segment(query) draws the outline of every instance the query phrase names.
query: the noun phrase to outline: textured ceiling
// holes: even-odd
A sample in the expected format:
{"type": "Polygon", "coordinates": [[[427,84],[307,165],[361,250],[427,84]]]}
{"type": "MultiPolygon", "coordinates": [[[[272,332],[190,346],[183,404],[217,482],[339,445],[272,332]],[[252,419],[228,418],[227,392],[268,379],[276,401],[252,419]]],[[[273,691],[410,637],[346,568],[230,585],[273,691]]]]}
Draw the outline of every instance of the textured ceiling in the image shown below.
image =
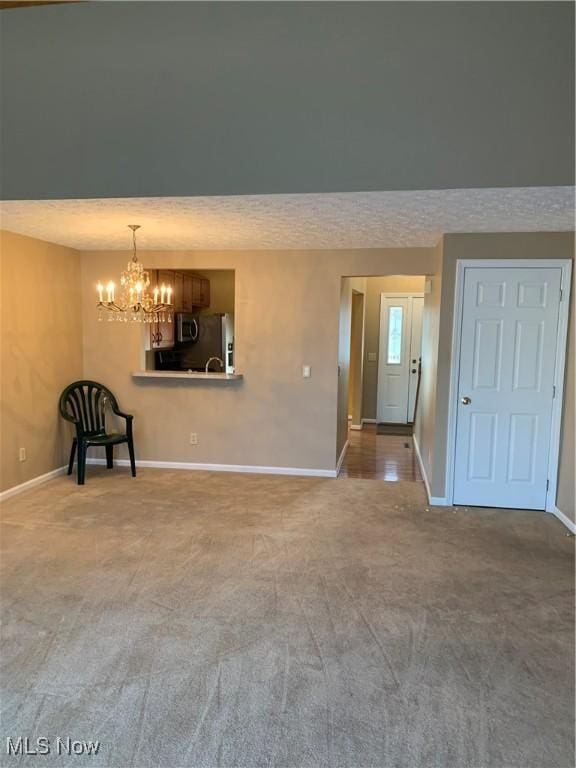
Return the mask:
{"type": "Polygon", "coordinates": [[[574,229],[574,187],[540,187],[533,188],[471,189],[422,191],[215,197],[23,201],[0,202],[0,224],[4,229],[83,250],[122,250],[130,247],[130,233],[125,226],[137,222],[143,227],[137,235],[140,249],[182,250],[188,249],[323,249],[432,246],[443,233],[460,232],[537,231],[565,231],[574,229]]]}

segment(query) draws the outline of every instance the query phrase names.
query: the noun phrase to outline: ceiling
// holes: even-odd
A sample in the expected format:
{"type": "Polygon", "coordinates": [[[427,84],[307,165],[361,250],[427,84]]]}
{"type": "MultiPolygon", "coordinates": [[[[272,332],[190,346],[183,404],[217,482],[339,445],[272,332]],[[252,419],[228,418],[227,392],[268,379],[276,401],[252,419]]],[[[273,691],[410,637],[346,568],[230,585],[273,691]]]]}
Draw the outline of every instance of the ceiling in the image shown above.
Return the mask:
{"type": "Polygon", "coordinates": [[[10,201],[0,203],[0,225],[4,229],[82,250],[122,250],[130,247],[130,233],[126,227],[132,223],[141,224],[137,240],[141,249],[177,250],[232,249],[328,249],[431,246],[437,243],[442,233],[473,232],[567,231],[574,229],[575,187],[540,187],[536,188],[516,188],[246,196],[91,199],[77,200],[10,201]]]}

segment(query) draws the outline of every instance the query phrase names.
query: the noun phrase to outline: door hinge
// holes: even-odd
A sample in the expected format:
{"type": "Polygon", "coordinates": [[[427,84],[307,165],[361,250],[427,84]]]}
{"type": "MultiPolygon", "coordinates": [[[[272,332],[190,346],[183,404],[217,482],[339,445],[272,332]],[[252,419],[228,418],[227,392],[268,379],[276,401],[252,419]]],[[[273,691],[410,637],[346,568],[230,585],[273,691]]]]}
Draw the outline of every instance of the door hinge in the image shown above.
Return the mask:
{"type": "Polygon", "coordinates": [[[560,288],[560,301],[564,300],[563,299],[563,290],[564,289],[560,288]]]}
{"type": "Polygon", "coordinates": [[[548,479],[547,478],[546,485],[546,491],[550,490],[549,489],[550,484],[550,480],[548,479]]]}
{"type": "Polygon", "coordinates": [[[556,395],[556,387],[557,386],[553,385],[553,399],[555,399],[556,395]]]}

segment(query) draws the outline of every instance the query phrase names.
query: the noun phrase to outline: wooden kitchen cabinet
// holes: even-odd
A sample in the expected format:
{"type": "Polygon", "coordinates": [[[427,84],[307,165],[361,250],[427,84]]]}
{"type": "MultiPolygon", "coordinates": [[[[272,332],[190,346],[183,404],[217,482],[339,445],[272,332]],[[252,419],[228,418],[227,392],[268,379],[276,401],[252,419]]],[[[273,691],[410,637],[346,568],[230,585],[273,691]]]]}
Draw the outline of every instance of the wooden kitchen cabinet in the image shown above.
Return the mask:
{"type": "Polygon", "coordinates": [[[167,318],[166,320],[153,323],[150,325],[151,337],[151,348],[156,349],[173,348],[175,341],[174,324],[174,318],[170,323],[167,318]]]}
{"type": "Polygon", "coordinates": [[[194,275],[192,278],[192,305],[198,307],[203,306],[201,299],[201,277],[194,275]]]}
{"type": "Polygon", "coordinates": [[[200,296],[202,303],[203,307],[210,307],[210,281],[205,278],[201,278],[201,291],[200,296]]]}
{"type": "Polygon", "coordinates": [[[192,275],[192,305],[195,307],[200,307],[204,308],[210,306],[210,281],[207,279],[198,275],[192,275]]]}
{"type": "Polygon", "coordinates": [[[193,307],[193,280],[192,276],[184,274],[183,277],[182,308],[182,311],[191,312],[193,307]]]}
{"type": "Polygon", "coordinates": [[[182,301],[183,303],[183,274],[179,272],[174,272],[174,311],[179,312],[184,311],[182,301]]]}

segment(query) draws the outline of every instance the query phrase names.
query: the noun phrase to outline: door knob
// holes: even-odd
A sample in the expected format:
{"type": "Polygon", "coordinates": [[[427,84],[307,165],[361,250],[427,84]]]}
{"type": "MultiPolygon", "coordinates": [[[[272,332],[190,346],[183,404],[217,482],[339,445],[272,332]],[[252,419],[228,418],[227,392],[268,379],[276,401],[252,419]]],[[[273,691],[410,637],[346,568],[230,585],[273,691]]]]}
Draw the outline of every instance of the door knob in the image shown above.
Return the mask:
{"type": "Polygon", "coordinates": [[[465,396],[461,398],[461,403],[464,405],[468,405],[472,402],[470,397],[465,396]]]}

